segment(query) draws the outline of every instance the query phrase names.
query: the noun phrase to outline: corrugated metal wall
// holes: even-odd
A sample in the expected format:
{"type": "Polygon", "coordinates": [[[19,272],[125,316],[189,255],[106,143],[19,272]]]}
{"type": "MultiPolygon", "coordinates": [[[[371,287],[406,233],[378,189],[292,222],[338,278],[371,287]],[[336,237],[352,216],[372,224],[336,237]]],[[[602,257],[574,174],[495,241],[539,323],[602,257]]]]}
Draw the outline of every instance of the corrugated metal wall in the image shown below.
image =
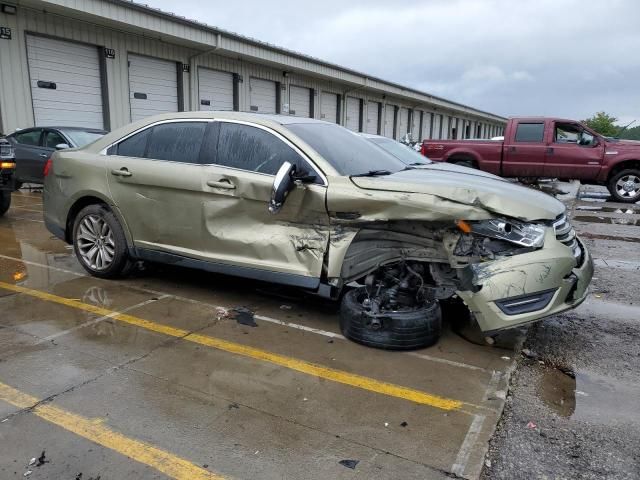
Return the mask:
{"type": "MultiPolygon", "coordinates": [[[[185,109],[198,110],[198,66],[233,73],[239,79],[237,100],[239,111],[249,111],[249,80],[251,76],[280,83],[280,108],[289,101],[289,85],[293,84],[314,89],[313,110],[315,118],[320,118],[320,91],[341,95],[340,123],[344,124],[347,98],[353,90],[358,90],[356,96],[364,101],[365,117],[368,100],[383,103],[382,134],[385,130],[385,112],[387,104],[414,110],[418,105],[412,100],[393,96],[393,87],[376,81],[368,81],[366,87],[353,88],[353,82],[361,81],[356,75],[319,64],[313,64],[314,76],[291,71],[297,68],[310,71],[312,61],[299,59],[223,36],[219,47],[239,51],[245,56],[242,60],[191,48],[177,44],[180,38],[211,44],[218,40],[214,34],[187,25],[175,24],[168,20],[157,19],[155,24],[142,24],[148,16],[127,10],[124,6],[98,0],[87,0],[79,3],[74,0],[59,0],[55,2],[69,8],[69,16],[46,13],[18,5],[18,15],[0,14],[0,24],[12,28],[12,40],[0,40],[0,98],[1,128],[6,132],[31,126],[34,122],[25,40],[26,33],[68,40],[115,50],[115,58],[105,58],[105,77],[108,98],[105,105],[109,113],[110,129],[130,123],[128,54],[138,54],[186,64],[191,71],[182,73],[182,103],[185,109]],[[156,29],[163,28],[176,39],[176,44],[135,33],[129,33],[71,18],[79,9],[102,17],[115,18],[142,28],[156,29]],[[279,67],[272,66],[274,62],[286,64],[279,67]]],[[[441,100],[434,99],[433,103],[423,105],[435,113],[449,115],[441,100]]],[[[427,112],[422,130],[428,135],[427,112]]],[[[386,129],[389,135],[392,126],[387,124],[386,129]]],[[[493,126],[486,121],[487,127],[493,126]]],[[[443,137],[447,137],[445,128],[443,137]]]]}

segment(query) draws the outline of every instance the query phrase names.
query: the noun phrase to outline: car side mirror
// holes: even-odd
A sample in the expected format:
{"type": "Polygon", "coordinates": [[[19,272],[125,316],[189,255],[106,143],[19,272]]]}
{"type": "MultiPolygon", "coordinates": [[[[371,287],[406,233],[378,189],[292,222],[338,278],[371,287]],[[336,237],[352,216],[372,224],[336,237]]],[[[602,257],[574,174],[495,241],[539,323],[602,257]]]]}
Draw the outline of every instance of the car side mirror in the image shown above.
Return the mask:
{"type": "Polygon", "coordinates": [[[58,150],[69,149],[70,147],[71,146],[66,143],[60,143],[55,146],[55,149],[58,150]]]}
{"type": "Polygon", "coordinates": [[[276,174],[273,183],[270,202],[269,203],[268,209],[270,213],[275,214],[280,211],[288,194],[295,185],[293,176],[297,167],[289,162],[284,162],[276,174]]]}

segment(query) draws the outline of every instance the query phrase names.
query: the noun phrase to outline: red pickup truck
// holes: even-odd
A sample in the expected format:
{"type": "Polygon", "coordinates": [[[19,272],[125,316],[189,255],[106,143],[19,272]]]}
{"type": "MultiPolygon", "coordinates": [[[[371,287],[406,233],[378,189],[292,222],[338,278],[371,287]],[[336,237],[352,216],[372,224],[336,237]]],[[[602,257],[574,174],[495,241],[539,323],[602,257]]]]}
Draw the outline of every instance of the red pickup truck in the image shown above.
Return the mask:
{"type": "Polygon", "coordinates": [[[582,183],[605,184],[616,201],[630,203],[640,202],[640,142],[621,140],[601,136],[578,121],[556,118],[520,117],[509,119],[505,129],[504,140],[424,140],[421,152],[432,160],[459,164],[480,169],[503,177],[579,179],[582,183]]]}

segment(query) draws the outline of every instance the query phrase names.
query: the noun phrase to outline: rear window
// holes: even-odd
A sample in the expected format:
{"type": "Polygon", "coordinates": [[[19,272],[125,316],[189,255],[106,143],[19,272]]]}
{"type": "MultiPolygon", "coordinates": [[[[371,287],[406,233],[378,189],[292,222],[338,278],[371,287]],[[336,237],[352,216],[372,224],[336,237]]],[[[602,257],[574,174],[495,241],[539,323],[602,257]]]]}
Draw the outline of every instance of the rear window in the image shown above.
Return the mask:
{"type": "Polygon", "coordinates": [[[38,129],[33,131],[15,133],[14,137],[17,143],[25,145],[38,146],[40,142],[40,137],[42,130],[38,129]]]}
{"type": "Polygon", "coordinates": [[[71,139],[75,146],[79,147],[83,147],[97,140],[102,137],[106,133],[98,132],[94,132],[78,130],[67,130],[63,132],[71,139]]]}
{"type": "Polygon", "coordinates": [[[540,143],[543,142],[544,130],[544,123],[519,123],[517,127],[515,139],[516,142],[536,142],[540,143]]]}

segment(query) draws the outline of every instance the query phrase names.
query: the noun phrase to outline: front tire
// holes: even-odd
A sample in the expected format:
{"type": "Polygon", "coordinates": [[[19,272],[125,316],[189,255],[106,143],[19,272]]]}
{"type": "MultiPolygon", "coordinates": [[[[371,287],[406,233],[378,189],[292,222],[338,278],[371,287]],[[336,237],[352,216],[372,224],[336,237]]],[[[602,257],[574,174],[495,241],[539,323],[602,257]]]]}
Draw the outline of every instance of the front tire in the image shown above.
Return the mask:
{"type": "Polygon", "coordinates": [[[11,204],[11,192],[9,191],[4,190],[0,191],[0,217],[4,215],[9,209],[11,204]]]}
{"type": "Polygon", "coordinates": [[[92,275],[101,278],[117,278],[123,276],[130,268],[131,263],[128,255],[126,238],[123,229],[115,215],[105,205],[89,205],[81,210],[75,218],[73,228],[73,244],[76,255],[83,268],[92,275]]]}
{"type": "Polygon", "coordinates": [[[617,202],[626,203],[635,203],[640,201],[640,170],[635,168],[622,170],[610,178],[607,187],[611,195],[617,202]]]}
{"type": "Polygon", "coordinates": [[[442,317],[439,303],[435,301],[425,303],[421,308],[386,312],[376,317],[376,322],[372,322],[372,317],[367,315],[363,302],[367,295],[365,286],[348,291],[343,297],[340,310],[340,327],[344,336],[358,343],[371,347],[389,350],[411,350],[430,346],[436,343],[441,336],[442,324],[442,317]]]}

